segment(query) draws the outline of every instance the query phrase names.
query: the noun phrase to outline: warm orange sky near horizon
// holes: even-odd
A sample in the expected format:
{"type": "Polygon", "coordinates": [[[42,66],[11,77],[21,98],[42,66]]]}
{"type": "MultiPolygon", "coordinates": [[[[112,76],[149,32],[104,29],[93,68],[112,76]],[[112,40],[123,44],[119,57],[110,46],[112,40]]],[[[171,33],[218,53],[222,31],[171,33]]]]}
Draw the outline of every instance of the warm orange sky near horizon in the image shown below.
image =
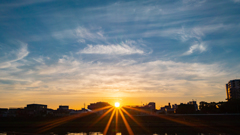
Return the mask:
{"type": "Polygon", "coordinates": [[[56,109],[61,105],[68,105],[70,109],[80,110],[80,109],[84,108],[84,102],[85,104],[85,109],[90,103],[103,102],[107,102],[114,106],[115,102],[119,102],[120,106],[131,105],[137,105],[139,106],[148,104],[150,102],[155,102],[156,104],[156,109],[160,109],[160,107],[162,107],[166,105],[170,102],[171,104],[175,104],[186,103],[192,100],[195,100],[199,104],[200,101],[213,102],[226,101],[225,98],[226,97],[214,98],[207,97],[203,98],[197,97],[193,98],[187,97],[104,97],[106,98],[100,97],[85,97],[81,98],[77,98],[71,99],[64,98],[60,100],[58,99],[55,100],[51,99],[45,99],[43,100],[37,99],[34,101],[22,101],[14,102],[10,103],[0,104],[0,108],[19,108],[26,107],[27,104],[32,104],[32,103],[49,105],[48,106],[48,108],[55,109],[56,109]]]}

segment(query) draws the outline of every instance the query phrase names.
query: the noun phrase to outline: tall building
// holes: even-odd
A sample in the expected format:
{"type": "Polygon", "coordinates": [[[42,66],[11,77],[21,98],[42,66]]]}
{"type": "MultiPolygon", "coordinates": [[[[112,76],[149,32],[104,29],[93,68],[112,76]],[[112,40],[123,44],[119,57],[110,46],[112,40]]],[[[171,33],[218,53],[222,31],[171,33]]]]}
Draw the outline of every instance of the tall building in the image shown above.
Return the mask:
{"type": "Polygon", "coordinates": [[[227,100],[234,99],[240,99],[240,79],[236,79],[234,80],[230,80],[226,85],[226,90],[227,100]]]}

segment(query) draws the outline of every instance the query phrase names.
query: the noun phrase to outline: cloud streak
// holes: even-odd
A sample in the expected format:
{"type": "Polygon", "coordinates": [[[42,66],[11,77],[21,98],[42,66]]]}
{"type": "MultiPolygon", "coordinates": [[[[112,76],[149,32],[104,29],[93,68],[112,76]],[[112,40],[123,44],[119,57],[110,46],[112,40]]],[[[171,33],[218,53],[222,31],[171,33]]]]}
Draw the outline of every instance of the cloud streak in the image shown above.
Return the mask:
{"type": "Polygon", "coordinates": [[[27,46],[27,44],[22,42],[17,42],[20,44],[20,48],[18,50],[14,50],[9,53],[8,55],[3,57],[4,58],[3,62],[0,62],[0,68],[7,68],[11,66],[11,63],[24,59],[27,55],[28,57],[29,52],[27,46]]]}
{"type": "Polygon", "coordinates": [[[136,48],[137,47],[126,45],[128,44],[123,43],[122,44],[112,45],[89,45],[85,48],[84,49],[79,51],[78,53],[87,54],[101,54],[118,55],[123,55],[140,54],[144,54],[144,51],[141,50],[136,48]]]}
{"type": "Polygon", "coordinates": [[[195,44],[191,46],[187,52],[183,53],[183,55],[190,55],[195,52],[197,51],[201,53],[205,51],[206,51],[206,45],[205,47],[203,43],[199,44],[195,44]]]}

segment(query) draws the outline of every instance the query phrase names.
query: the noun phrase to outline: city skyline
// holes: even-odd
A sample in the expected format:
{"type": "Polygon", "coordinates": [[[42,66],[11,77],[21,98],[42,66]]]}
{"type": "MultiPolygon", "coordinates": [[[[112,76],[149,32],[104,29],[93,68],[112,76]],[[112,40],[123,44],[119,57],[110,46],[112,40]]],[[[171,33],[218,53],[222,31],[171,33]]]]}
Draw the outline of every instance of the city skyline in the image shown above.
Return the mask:
{"type": "Polygon", "coordinates": [[[141,1],[91,1],[83,0],[57,1],[53,0],[33,1],[29,0],[21,1],[0,1],[0,103],[0,107],[20,107],[30,103],[49,104],[50,108],[56,108],[61,104],[69,104],[74,109],[81,109],[84,103],[88,104],[92,102],[105,101],[113,105],[117,101],[124,105],[144,104],[152,101],[156,102],[156,109],[169,103],[185,103],[193,99],[198,101],[214,102],[226,101],[226,82],[240,77],[240,58],[239,47],[240,39],[240,0],[221,0],[217,2],[204,0],[157,1],[153,0],[141,1]]]}

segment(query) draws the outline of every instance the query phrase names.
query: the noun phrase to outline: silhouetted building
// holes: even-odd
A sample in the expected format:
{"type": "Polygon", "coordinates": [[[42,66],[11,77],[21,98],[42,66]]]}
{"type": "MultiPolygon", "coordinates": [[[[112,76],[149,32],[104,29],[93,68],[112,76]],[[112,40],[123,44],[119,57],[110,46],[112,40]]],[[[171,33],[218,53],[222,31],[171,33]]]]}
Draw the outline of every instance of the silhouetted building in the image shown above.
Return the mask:
{"type": "Polygon", "coordinates": [[[156,108],[155,102],[149,102],[148,106],[153,110],[151,111],[155,111],[156,110],[155,106],[156,108]]]}
{"type": "Polygon", "coordinates": [[[61,105],[60,105],[58,109],[59,110],[69,110],[69,106],[63,105],[65,106],[61,105]]]}
{"type": "Polygon", "coordinates": [[[171,109],[171,104],[169,101],[168,105],[167,105],[163,107],[162,106],[158,112],[157,110],[157,113],[162,114],[173,114],[177,107],[176,103],[174,106],[173,104],[171,109]]]}
{"type": "Polygon", "coordinates": [[[39,104],[28,104],[26,108],[24,109],[35,110],[40,110],[47,109],[47,105],[39,104]]]}
{"type": "Polygon", "coordinates": [[[190,101],[186,104],[194,105],[196,112],[198,110],[198,106],[196,101],[192,100],[194,101],[190,101]]]}
{"type": "Polygon", "coordinates": [[[129,106],[125,106],[124,109],[129,113],[132,115],[149,115],[149,113],[154,113],[156,111],[155,108],[155,102],[150,102],[146,105],[139,106],[137,105],[129,106]]]}
{"type": "Polygon", "coordinates": [[[96,103],[90,103],[92,104],[88,105],[88,109],[93,110],[99,109],[105,107],[110,106],[110,104],[106,102],[98,102],[96,103]]]}
{"type": "Polygon", "coordinates": [[[48,111],[47,110],[47,105],[39,104],[28,104],[27,107],[23,108],[26,110],[28,116],[35,116],[33,117],[38,116],[46,116],[48,111]]]}
{"type": "Polygon", "coordinates": [[[8,111],[8,108],[0,108],[0,114],[5,113],[8,111]]]}
{"type": "Polygon", "coordinates": [[[177,109],[177,104],[173,104],[172,107],[173,109],[177,109]]]}
{"type": "Polygon", "coordinates": [[[12,117],[20,116],[24,113],[24,109],[22,108],[10,108],[9,107],[7,116],[12,117]]]}
{"type": "Polygon", "coordinates": [[[58,109],[55,111],[55,115],[58,116],[66,116],[70,114],[71,110],[69,110],[69,106],[65,105],[60,105],[58,109]]]}
{"type": "Polygon", "coordinates": [[[80,110],[71,110],[69,114],[72,115],[83,113],[91,112],[91,110],[83,108],[80,110]]]}
{"type": "Polygon", "coordinates": [[[8,112],[8,108],[0,108],[0,117],[6,117],[8,112]]]}
{"type": "Polygon", "coordinates": [[[178,106],[176,110],[176,113],[179,114],[192,114],[196,113],[195,105],[191,104],[182,104],[178,105],[178,106]]]}
{"type": "Polygon", "coordinates": [[[240,99],[240,79],[234,79],[236,80],[231,80],[226,84],[226,88],[227,100],[234,99],[240,99]]]}
{"type": "Polygon", "coordinates": [[[180,105],[177,105],[177,107],[174,112],[180,114],[189,114],[196,113],[198,110],[198,105],[196,101],[192,100],[193,101],[189,101],[186,105],[185,103],[180,103],[180,105]]]}
{"type": "Polygon", "coordinates": [[[88,104],[88,111],[93,111],[91,110],[97,111],[95,113],[99,115],[101,115],[107,111],[109,109],[108,106],[110,107],[111,105],[109,103],[105,102],[99,102],[95,103],[91,103],[89,106],[88,104]]]}

